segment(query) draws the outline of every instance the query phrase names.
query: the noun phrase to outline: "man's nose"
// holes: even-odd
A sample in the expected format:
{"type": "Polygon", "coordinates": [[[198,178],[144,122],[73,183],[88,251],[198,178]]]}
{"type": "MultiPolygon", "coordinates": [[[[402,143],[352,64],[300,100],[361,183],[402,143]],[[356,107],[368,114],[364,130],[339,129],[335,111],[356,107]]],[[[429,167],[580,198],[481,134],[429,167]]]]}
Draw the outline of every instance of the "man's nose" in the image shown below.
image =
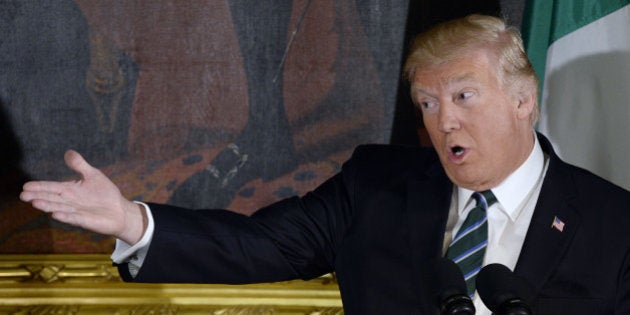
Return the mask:
{"type": "Polygon", "coordinates": [[[454,130],[458,130],[460,128],[460,124],[456,108],[456,105],[448,102],[441,104],[438,114],[438,129],[443,132],[450,132],[454,130]]]}

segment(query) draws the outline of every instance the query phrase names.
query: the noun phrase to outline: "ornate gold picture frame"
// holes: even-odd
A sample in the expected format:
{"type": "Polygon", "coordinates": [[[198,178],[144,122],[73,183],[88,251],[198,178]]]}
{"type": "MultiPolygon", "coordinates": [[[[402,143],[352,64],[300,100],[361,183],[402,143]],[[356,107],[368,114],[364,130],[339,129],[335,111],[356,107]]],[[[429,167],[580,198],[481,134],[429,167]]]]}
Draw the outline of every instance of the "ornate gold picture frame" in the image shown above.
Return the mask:
{"type": "Polygon", "coordinates": [[[342,303],[335,278],[331,274],[309,281],[294,281],[246,285],[155,284],[123,283],[107,255],[78,255],[58,254],[56,255],[0,255],[0,314],[222,314],[343,314],[342,303]]]}

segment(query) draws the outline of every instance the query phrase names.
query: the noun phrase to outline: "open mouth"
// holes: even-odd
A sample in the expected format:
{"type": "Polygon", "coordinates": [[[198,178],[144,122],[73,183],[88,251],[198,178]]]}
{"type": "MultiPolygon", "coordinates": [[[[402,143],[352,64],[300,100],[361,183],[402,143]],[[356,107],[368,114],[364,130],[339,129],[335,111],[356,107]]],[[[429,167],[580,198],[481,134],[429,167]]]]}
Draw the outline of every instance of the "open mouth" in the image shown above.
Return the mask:
{"type": "Polygon", "coordinates": [[[458,157],[463,155],[465,153],[465,149],[463,147],[459,146],[455,146],[451,148],[451,152],[454,156],[458,157]]]}

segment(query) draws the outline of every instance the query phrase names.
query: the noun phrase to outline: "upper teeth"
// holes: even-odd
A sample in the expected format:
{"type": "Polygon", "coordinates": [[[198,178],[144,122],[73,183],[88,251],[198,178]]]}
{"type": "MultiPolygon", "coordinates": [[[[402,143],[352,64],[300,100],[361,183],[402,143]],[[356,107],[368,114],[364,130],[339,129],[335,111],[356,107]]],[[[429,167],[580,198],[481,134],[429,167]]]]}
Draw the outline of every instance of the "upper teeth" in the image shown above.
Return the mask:
{"type": "Polygon", "coordinates": [[[463,154],[464,153],[464,149],[460,147],[455,147],[453,150],[454,154],[458,156],[459,155],[463,154]]]}

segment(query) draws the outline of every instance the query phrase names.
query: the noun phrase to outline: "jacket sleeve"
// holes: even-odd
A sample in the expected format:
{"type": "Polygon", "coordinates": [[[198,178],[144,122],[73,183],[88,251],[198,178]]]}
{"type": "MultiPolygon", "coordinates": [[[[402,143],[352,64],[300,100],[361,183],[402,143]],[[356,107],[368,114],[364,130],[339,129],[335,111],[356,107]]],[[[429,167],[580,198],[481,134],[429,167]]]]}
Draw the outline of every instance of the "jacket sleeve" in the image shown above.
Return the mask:
{"type": "Polygon", "coordinates": [[[155,222],[155,231],[144,262],[136,277],[131,277],[126,262],[117,266],[124,281],[176,283],[229,283],[233,284],[278,281],[300,278],[309,279],[333,271],[335,253],[352,218],[356,163],[351,159],[342,166],[342,171],[302,197],[292,197],[263,208],[250,217],[225,210],[194,210],[159,204],[150,204],[155,222]]]}

